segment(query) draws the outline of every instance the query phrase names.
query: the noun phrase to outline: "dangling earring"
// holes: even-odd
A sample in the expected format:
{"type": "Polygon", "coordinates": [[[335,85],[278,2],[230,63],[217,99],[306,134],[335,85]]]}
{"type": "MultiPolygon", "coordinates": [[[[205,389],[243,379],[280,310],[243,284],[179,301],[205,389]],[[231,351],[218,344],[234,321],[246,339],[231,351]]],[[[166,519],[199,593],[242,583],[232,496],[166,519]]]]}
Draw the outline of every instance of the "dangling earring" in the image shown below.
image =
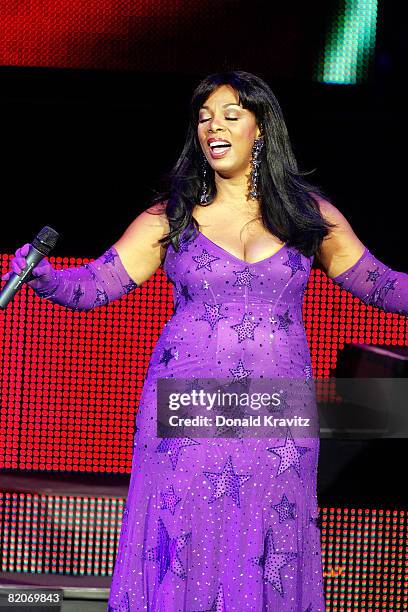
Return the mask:
{"type": "Polygon", "coordinates": [[[255,139],[252,150],[251,166],[251,170],[249,182],[249,193],[248,195],[249,199],[257,199],[259,196],[258,190],[259,166],[261,162],[259,158],[262,149],[264,144],[264,140],[262,136],[256,139],[255,139]]]}
{"type": "Polygon", "coordinates": [[[201,169],[203,178],[202,181],[201,191],[200,202],[201,204],[206,203],[208,202],[210,198],[209,198],[207,182],[208,167],[208,163],[205,157],[203,155],[201,169]]]}

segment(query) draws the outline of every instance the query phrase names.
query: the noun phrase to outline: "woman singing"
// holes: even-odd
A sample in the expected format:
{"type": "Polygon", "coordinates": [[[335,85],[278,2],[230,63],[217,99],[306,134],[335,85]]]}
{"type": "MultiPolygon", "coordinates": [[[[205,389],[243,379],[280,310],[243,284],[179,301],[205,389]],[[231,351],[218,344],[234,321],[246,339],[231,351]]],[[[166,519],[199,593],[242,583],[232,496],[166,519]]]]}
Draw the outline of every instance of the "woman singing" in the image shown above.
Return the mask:
{"type": "MultiPolygon", "coordinates": [[[[136,218],[118,241],[96,260],[81,267],[56,271],[45,258],[33,271],[35,278],[28,283],[40,296],[75,310],[88,310],[116,299],[142,285],[161,265],[173,287],[174,310],[153,350],[137,414],[132,471],[108,605],[108,611],[193,612],[208,610],[216,612],[323,612],[325,608],[316,486],[319,446],[316,403],[307,387],[313,380],[310,354],[302,318],[303,297],[314,259],[328,276],[368,304],[393,312],[408,314],[408,274],[393,271],[375,258],[356,236],[346,219],[317,187],[308,183],[297,167],[280,106],[267,83],[252,74],[238,71],[206,77],[197,87],[192,98],[190,121],[183,150],[169,178],[168,192],[161,194],[136,218]],[[226,422],[216,435],[157,436],[157,379],[201,379],[223,379],[244,393],[256,381],[281,380],[279,391],[295,389],[294,381],[304,385],[300,405],[313,428],[301,432],[301,427],[280,426],[286,408],[271,407],[268,415],[279,416],[278,427],[258,428],[256,436],[244,431],[244,419],[226,422]]],[[[24,268],[29,245],[23,245],[11,263],[14,273],[24,268]]]]}

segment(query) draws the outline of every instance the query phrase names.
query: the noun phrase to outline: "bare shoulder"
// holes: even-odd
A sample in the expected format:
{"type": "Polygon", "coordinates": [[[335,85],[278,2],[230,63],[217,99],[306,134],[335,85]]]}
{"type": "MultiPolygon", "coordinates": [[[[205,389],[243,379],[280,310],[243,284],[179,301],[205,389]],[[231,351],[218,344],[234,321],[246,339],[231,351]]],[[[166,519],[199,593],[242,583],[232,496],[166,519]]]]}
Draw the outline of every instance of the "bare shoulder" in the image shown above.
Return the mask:
{"type": "Polygon", "coordinates": [[[340,226],[345,223],[347,223],[347,220],[337,207],[335,206],[329,201],[313,193],[313,197],[319,205],[320,212],[325,219],[333,223],[340,224],[340,226]]]}
{"type": "Polygon", "coordinates": [[[330,229],[328,234],[324,239],[317,257],[327,275],[332,278],[342,273],[353,265],[360,258],[364,251],[365,246],[356,235],[349,222],[340,210],[330,202],[314,194],[312,195],[318,203],[320,211],[324,219],[336,225],[330,229]]]}
{"type": "Polygon", "coordinates": [[[136,228],[140,227],[147,231],[151,232],[152,234],[156,233],[158,237],[163,237],[159,234],[163,233],[163,235],[169,231],[169,225],[165,209],[165,203],[157,203],[149,207],[137,216],[128,229],[132,227],[136,228]]]}
{"type": "Polygon", "coordinates": [[[169,225],[165,211],[165,206],[161,203],[151,206],[139,214],[128,227],[118,242],[123,242],[126,240],[139,241],[133,245],[136,249],[139,245],[143,246],[148,241],[154,239],[158,240],[164,236],[169,230],[169,225]],[[146,235],[146,239],[142,238],[146,235]]]}
{"type": "Polygon", "coordinates": [[[165,211],[165,203],[159,203],[151,206],[138,215],[126,229],[123,234],[113,245],[118,253],[123,265],[131,278],[139,285],[152,276],[162,263],[167,249],[158,241],[167,234],[170,228],[165,211]]]}
{"type": "Polygon", "coordinates": [[[154,225],[163,228],[167,231],[170,229],[166,212],[166,202],[160,202],[154,204],[146,209],[142,214],[142,215],[148,216],[152,219],[156,219],[158,223],[154,222],[154,225]]]}

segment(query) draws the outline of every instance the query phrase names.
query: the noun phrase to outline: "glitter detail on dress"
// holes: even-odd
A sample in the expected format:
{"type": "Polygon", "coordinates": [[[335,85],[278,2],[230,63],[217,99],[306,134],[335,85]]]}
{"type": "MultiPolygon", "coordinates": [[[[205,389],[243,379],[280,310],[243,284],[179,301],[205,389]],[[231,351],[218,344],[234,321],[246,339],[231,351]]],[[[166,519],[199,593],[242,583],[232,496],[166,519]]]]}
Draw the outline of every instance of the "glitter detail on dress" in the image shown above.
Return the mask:
{"type": "MultiPolygon", "coordinates": [[[[180,392],[192,390],[200,378],[225,378],[243,391],[251,378],[312,378],[311,357],[302,318],[302,303],[313,260],[286,244],[275,254],[256,263],[242,261],[198,232],[190,241],[181,241],[182,247],[178,254],[170,244],[162,267],[173,286],[174,312],[163,328],[152,353],[137,412],[132,470],[127,501],[129,512],[125,546],[119,547],[110,590],[110,606],[118,605],[127,592],[132,612],[304,612],[309,608],[314,612],[324,612],[323,572],[319,529],[315,520],[317,505],[316,487],[319,445],[319,435],[300,438],[285,428],[278,437],[272,427],[270,437],[240,437],[239,427],[234,438],[224,436],[236,430],[225,426],[225,434],[207,438],[157,438],[157,378],[187,379],[180,392]]],[[[279,419],[290,401],[283,392],[281,405],[271,406],[270,415],[279,419]]]]}
{"type": "Polygon", "coordinates": [[[234,471],[232,464],[232,459],[230,455],[221,473],[217,473],[206,471],[204,473],[213,485],[215,490],[208,501],[209,504],[225,495],[231,497],[238,507],[240,508],[239,489],[246,481],[250,479],[252,475],[237,475],[234,471]]]}
{"type": "Polygon", "coordinates": [[[168,509],[174,516],[176,506],[182,499],[175,494],[173,485],[170,485],[169,492],[161,492],[161,500],[162,502],[160,508],[163,509],[168,509]]]}
{"type": "Polygon", "coordinates": [[[157,530],[158,546],[148,550],[144,554],[143,558],[147,560],[156,562],[157,570],[157,578],[160,585],[162,583],[168,570],[172,572],[180,579],[185,580],[187,576],[186,572],[180,559],[178,553],[186,546],[191,535],[191,533],[181,535],[171,539],[163,521],[159,516],[157,530]]]}
{"type": "Polygon", "coordinates": [[[297,553],[291,552],[277,552],[273,539],[273,530],[271,526],[268,530],[265,538],[263,554],[251,560],[263,568],[263,580],[271,585],[283,598],[285,595],[283,585],[281,570],[297,556],[297,553]]]}
{"type": "Polygon", "coordinates": [[[344,289],[351,292],[355,296],[361,299],[365,304],[380,308],[388,312],[398,313],[404,315],[408,315],[408,274],[404,272],[395,271],[390,268],[380,261],[365,247],[363,252],[359,259],[352,266],[342,273],[331,279],[344,289]]]}
{"type": "Polygon", "coordinates": [[[138,285],[131,278],[124,267],[114,245],[97,259],[80,267],[68,268],[60,270],[53,269],[52,277],[34,291],[41,297],[76,311],[87,311],[99,306],[105,305],[136,289],[138,285]]]}
{"type": "Polygon", "coordinates": [[[131,609],[129,603],[129,598],[127,593],[125,593],[125,594],[117,606],[113,606],[109,605],[108,606],[107,612],[131,612],[131,609]]]}
{"type": "Polygon", "coordinates": [[[299,477],[301,477],[300,470],[300,457],[311,449],[307,447],[296,445],[289,429],[288,434],[283,445],[273,448],[269,448],[266,450],[280,457],[279,467],[277,472],[277,476],[281,475],[285,471],[292,467],[295,469],[299,477]]]}

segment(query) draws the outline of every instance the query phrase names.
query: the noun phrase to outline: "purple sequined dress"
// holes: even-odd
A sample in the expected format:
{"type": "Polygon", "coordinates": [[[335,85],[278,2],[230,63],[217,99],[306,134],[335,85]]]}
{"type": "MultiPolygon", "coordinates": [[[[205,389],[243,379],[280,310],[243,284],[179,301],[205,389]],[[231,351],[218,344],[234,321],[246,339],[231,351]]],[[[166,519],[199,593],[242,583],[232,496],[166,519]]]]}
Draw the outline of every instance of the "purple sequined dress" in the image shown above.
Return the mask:
{"type": "MultiPolygon", "coordinates": [[[[232,255],[201,233],[196,233],[188,242],[183,233],[178,254],[170,244],[167,250],[164,269],[173,286],[175,309],[153,350],[137,414],[132,471],[108,606],[108,611],[191,612],[207,611],[220,612],[324,612],[325,606],[316,485],[320,436],[295,438],[288,427],[287,434],[276,437],[207,438],[157,438],[157,378],[222,377],[241,381],[248,376],[261,378],[292,377],[312,381],[311,359],[302,319],[302,303],[313,260],[286,244],[274,255],[256,263],[248,263],[232,255]]],[[[316,402],[312,407],[317,418],[316,402]]]]}

